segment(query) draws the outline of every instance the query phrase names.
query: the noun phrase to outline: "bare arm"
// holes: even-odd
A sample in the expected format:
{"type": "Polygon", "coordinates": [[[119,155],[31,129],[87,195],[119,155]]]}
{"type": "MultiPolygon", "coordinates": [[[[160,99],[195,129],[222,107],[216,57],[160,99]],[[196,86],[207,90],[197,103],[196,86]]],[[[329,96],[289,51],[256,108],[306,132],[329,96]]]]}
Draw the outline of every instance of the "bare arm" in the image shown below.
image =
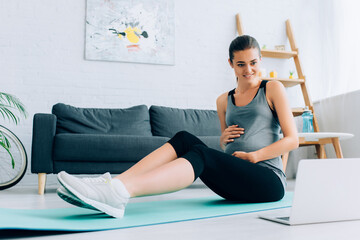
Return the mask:
{"type": "Polygon", "coordinates": [[[280,140],[274,143],[255,152],[255,158],[257,162],[273,158],[279,156],[296,148],[299,146],[297,131],[294,119],[289,105],[284,86],[280,82],[274,81],[272,82],[267,82],[268,98],[272,104],[273,109],[275,109],[277,113],[279,120],[282,132],[284,137],[280,140]]]}
{"type": "Polygon", "coordinates": [[[218,97],[216,101],[218,117],[219,117],[221,129],[221,132],[225,132],[224,131],[227,127],[225,120],[226,109],[227,105],[226,99],[227,97],[227,93],[224,93],[218,97]]]}

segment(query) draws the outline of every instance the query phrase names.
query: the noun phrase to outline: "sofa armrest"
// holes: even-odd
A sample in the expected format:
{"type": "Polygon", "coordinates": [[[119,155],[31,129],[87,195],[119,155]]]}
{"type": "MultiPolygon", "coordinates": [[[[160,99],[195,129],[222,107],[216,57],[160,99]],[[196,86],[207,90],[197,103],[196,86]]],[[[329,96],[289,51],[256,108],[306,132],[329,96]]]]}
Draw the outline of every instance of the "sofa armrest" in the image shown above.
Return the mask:
{"type": "Polygon", "coordinates": [[[57,119],[55,115],[39,113],[34,115],[33,124],[32,150],[31,159],[31,173],[53,173],[53,161],[52,157],[54,137],[56,133],[56,123],[57,119]]]}

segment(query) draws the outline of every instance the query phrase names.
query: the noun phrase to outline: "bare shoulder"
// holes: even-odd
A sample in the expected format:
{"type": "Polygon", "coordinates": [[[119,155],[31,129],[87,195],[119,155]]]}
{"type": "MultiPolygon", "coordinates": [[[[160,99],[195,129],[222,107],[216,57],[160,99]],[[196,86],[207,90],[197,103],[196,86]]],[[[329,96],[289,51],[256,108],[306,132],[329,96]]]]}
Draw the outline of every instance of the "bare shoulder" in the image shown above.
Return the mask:
{"type": "Polygon", "coordinates": [[[226,92],[222,94],[217,98],[217,102],[220,102],[218,101],[222,102],[227,100],[228,92],[226,92]]]}
{"type": "Polygon", "coordinates": [[[226,92],[222,94],[217,98],[216,102],[218,110],[218,111],[220,110],[225,111],[225,110],[227,106],[227,100],[228,92],[226,92]]]}
{"type": "Polygon", "coordinates": [[[227,101],[228,92],[224,92],[226,93],[221,94],[217,99],[216,101],[217,105],[224,105],[227,101]]]}
{"type": "Polygon", "coordinates": [[[281,96],[283,96],[282,97],[286,95],[285,87],[284,86],[281,82],[277,81],[269,81],[267,84],[266,89],[268,90],[266,90],[268,97],[272,100],[281,96]]]}
{"type": "Polygon", "coordinates": [[[283,84],[279,81],[269,81],[267,84],[267,90],[272,93],[273,92],[283,91],[285,89],[283,84]]]}

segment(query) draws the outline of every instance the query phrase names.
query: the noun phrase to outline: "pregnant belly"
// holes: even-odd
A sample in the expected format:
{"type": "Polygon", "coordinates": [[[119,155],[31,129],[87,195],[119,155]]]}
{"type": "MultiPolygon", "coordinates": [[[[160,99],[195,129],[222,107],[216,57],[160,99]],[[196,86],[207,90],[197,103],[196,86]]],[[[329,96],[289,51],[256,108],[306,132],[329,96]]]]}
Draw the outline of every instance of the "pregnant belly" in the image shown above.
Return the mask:
{"type": "Polygon", "coordinates": [[[264,137],[259,139],[260,138],[250,138],[246,139],[241,137],[239,138],[234,139],[234,142],[228,143],[225,148],[225,153],[232,154],[236,151],[251,152],[256,151],[269,145],[273,143],[274,141],[273,137],[269,138],[264,137]]]}

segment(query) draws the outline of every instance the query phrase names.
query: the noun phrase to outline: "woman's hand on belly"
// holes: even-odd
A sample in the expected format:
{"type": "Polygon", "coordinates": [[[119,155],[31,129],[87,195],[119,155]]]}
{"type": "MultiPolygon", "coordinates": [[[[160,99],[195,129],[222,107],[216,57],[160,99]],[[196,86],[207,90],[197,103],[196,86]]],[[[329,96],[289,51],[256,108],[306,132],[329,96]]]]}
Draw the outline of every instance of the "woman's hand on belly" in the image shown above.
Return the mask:
{"type": "Polygon", "coordinates": [[[237,138],[241,136],[241,134],[244,134],[244,128],[239,128],[238,125],[232,125],[228,127],[223,131],[223,132],[220,138],[220,143],[221,141],[222,146],[224,146],[228,143],[233,142],[235,138],[237,138]]]}
{"type": "Polygon", "coordinates": [[[248,152],[238,151],[236,151],[231,155],[241,159],[248,161],[252,163],[257,163],[258,161],[256,159],[256,153],[254,152],[250,152],[246,153],[248,152]]]}

